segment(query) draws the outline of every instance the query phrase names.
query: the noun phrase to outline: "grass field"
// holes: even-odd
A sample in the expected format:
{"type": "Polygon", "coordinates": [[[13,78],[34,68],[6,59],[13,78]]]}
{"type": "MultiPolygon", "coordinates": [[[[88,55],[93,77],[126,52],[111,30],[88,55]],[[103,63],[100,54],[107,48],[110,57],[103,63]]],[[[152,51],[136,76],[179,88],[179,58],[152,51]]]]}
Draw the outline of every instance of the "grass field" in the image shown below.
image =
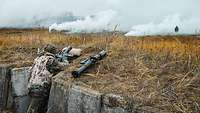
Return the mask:
{"type": "Polygon", "coordinates": [[[74,69],[74,67],[78,67],[78,62],[82,59],[89,55],[97,52],[102,49],[108,49],[108,57],[102,61],[86,75],[78,80],[82,81],[84,86],[106,93],[115,93],[121,95],[137,97],[142,100],[142,105],[154,107],[161,109],[168,112],[196,113],[200,111],[200,37],[196,36],[157,36],[135,37],[125,37],[119,33],[80,34],[75,34],[67,35],[59,33],[50,33],[46,30],[42,29],[26,29],[22,30],[10,29],[2,29],[0,32],[0,63],[10,63],[17,67],[31,65],[31,64],[36,56],[37,49],[48,43],[54,44],[61,48],[68,45],[72,45],[74,47],[79,47],[83,49],[83,53],[81,57],[74,61],[66,71],[74,69]]]}

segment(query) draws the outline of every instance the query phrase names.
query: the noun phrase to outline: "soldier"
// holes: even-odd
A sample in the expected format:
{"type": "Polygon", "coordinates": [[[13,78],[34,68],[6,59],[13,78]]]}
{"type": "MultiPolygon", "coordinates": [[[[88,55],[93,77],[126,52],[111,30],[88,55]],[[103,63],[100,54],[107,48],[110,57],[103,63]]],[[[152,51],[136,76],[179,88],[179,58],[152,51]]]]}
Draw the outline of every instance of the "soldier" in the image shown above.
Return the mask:
{"type": "Polygon", "coordinates": [[[176,33],[179,32],[179,27],[177,25],[174,30],[175,30],[176,33]]]}
{"type": "MultiPolygon", "coordinates": [[[[55,46],[48,44],[43,48],[44,52],[39,55],[34,61],[34,63],[31,69],[31,74],[28,85],[29,94],[31,98],[31,102],[28,109],[27,113],[45,113],[47,109],[48,99],[51,85],[51,81],[52,77],[61,71],[65,69],[63,68],[69,64],[69,63],[65,61],[66,62],[61,62],[56,59],[56,55],[59,51],[58,50],[55,46]]],[[[75,53],[71,50],[70,52],[76,54],[76,51],[75,53]]]]}

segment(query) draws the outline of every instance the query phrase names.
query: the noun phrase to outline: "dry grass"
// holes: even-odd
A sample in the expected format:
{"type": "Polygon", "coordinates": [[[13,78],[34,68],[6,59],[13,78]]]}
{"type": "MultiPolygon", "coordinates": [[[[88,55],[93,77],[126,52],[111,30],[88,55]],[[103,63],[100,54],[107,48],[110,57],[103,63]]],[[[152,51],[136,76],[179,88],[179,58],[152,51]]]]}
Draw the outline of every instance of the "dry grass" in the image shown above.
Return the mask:
{"type": "Polygon", "coordinates": [[[65,35],[58,33],[49,33],[45,30],[34,30],[0,30],[0,63],[13,63],[19,66],[24,65],[30,65],[36,55],[37,48],[42,46],[47,43],[52,43],[61,48],[69,44],[75,47],[80,47],[84,49],[83,55],[71,64],[73,67],[77,67],[78,63],[82,58],[103,48],[107,48],[109,50],[109,54],[107,58],[99,63],[102,65],[96,65],[95,68],[90,71],[88,75],[89,75],[76,80],[82,81],[82,85],[95,89],[105,93],[115,93],[126,96],[136,97],[142,100],[142,106],[150,106],[158,108],[168,112],[196,113],[200,111],[200,38],[193,36],[171,36],[137,37],[133,37],[125,38],[123,35],[115,33],[91,34],[83,34],[65,35]]]}

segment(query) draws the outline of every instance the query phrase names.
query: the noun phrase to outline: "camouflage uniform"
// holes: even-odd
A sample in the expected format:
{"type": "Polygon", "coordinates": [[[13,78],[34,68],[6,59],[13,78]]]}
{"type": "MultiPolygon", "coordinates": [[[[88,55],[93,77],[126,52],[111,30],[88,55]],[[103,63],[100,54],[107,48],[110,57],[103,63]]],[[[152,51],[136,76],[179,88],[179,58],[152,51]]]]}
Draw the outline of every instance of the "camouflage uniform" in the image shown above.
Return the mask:
{"type": "Polygon", "coordinates": [[[31,102],[28,109],[27,113],[42,113],[46,112],[46,107],[48,102],[48,98],[51,85],[51,81],[52,77],[62,70],[65,65],[66,67],[67,63],[62,63],[58,61],[57,60],[54,54],[50,53],[46,53],[38,57],[34,60],[34,63],[31,70],[31,76],[29,80],[28,88],[29,90],[29,94],[31,98],[31,102]]]}

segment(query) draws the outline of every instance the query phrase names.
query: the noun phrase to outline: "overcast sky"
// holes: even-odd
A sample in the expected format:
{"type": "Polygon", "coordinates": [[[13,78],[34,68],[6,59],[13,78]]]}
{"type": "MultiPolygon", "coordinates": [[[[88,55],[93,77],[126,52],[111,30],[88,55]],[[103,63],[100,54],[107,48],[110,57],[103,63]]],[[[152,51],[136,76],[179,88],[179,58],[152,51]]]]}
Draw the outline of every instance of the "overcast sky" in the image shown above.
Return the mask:
{"type": "Polygon", "coordinates": [[[82,16],[94,14],[101,11],[108,10],[112,9],[112,10],[116,11],[118,16],[116,18],[114,22],[120,24],[122,28],[130,29],[129,28],[134,25],[148,23],[153,21],[158,22],[162,20],[167,16],[171,15],[178,14],[185,18],[200,18],[200,0],[0,0],[0,26],[5,26],[8,24],[23,23],[25,19],[31,21],[31,19],[41,16],[56,16],[64,12],[71,12],[75,15],[82,16]]]}

